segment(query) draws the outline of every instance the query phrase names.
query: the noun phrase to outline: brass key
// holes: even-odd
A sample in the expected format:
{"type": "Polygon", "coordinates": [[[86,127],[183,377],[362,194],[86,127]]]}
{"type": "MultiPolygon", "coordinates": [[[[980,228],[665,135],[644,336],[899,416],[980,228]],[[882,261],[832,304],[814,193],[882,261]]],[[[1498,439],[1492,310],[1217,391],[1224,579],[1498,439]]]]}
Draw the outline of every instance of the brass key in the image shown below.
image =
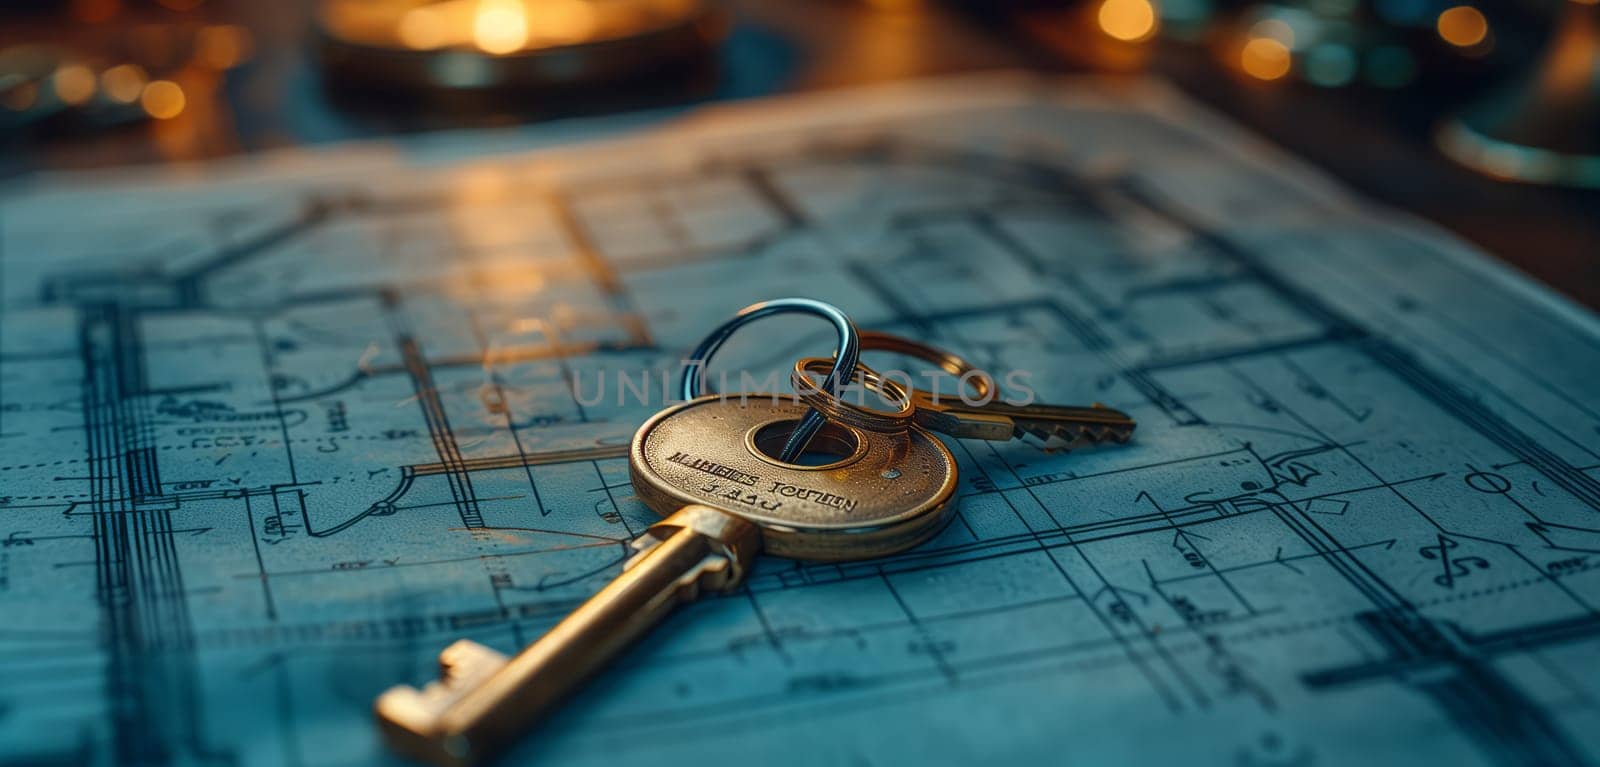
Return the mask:
{"type": "Polygon", "coordinates": [[[468,640],[460,640],[441,653],[442,678],[419,689],[401,685],[382,694],[374,708],[387,741],[401,753],[445,766],[476,762],[520,736],[557,702],[676,607],[705,593],[736,589],[758,552],[809,560],[851,560],[882,556],[914,546],[936,533],[954,510],[956,462],[940,441],[916,426],[891,435],[826,423],[811,446],[841,457],[822,466],[800,466],[773,459],[807,409],[763,393],[742,401],[709,396],[668,408],[644,424],[634,436],[630,456],[631,482],[640,500],[666,517],[632,543],[637,550],[620,575],[533,644],[510,658],[468,640]]]}
{"type": "MultiPolygon", "coordinates": [[[[1097,403],[1087,407],[1040,404],[1012,405],[996,400],[997,389],[991,377],[961,357],[919,342],[882,332],[865,331],[860,334],[862,351],[886,351],[922,359],[967,382],[976,393],[973,405],[954,395],[940,395],[913,388],[899,412],[884,413],[847,402],[824,390],[808,375],[832,367],[832,359],[804,358],[795,363],[793,381],[801,400],[832,420],[867,430],[896,431],[908,423],[955,437],[1002,441],[1032,436],[1052,448],[1073,448],[1107,442],[1124,443],[1130,440],[1137,423],[1125,413],[1097,403]]],[[[882,379],[873,369],[863,365],[858,368],[864,379],[882,379]]]]}
{"type": "Polygon", "coordinates": [[[948,397],[934,401],[929,394],[919,391],[914,393],[918,416],[915,422],[920,426],[956,437],[1002,441],[1031,436],[1052,447],[1074,448],[1107,442],[1124,443],[1131,439],[1136,423],[1127,413],[1096,403],[1088,407],[1035,404],[1017,406],[995,401],[980,405],[970,405],[948,397]]]}

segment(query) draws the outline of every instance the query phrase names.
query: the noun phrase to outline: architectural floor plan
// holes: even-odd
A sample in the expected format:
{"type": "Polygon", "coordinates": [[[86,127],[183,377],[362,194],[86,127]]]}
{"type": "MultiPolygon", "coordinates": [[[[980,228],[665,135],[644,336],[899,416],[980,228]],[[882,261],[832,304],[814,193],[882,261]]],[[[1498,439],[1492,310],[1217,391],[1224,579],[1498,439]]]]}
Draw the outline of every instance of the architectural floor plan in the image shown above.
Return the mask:
{"type": "MultiPolygon", "coordinates": [[[[541,133],[461,134],[167,170],[32,181],[0,195],[0,763],[353,766],[391,763],[372,726],[372,698],[390,685],[433,679],[438,650],[463,636],[509,652],[532,640],[619,569],[629,540],[657,517],[631,496],[624,451],[635,427],[666,402],[659,382],[710,327],[751,301],[798,294],[837,303],[861,325],[945,345],[992,370],[1026,370],[1043,400],[1112,404],[1141,422],[1130,445],[1062,453],[1025,443],[950,442],[961,470],[959,516],[931,543],[887,559],[839,565],[763,559],[743,590],[684,608],[511,753],[510,764],[681,764],[710,757],[753,764],[1564,765],[1600,762],[1600,322],[1430,227],[1369,205],[1155,82],[995,76],[701,109],[595,141],[542,149],[541,133]],[[656,381],[652,403],[617,397],[615,370],[656,381]]],[[[745,356],[775,369],[832,347],[820,323],[752,327],[745,356]]]]}

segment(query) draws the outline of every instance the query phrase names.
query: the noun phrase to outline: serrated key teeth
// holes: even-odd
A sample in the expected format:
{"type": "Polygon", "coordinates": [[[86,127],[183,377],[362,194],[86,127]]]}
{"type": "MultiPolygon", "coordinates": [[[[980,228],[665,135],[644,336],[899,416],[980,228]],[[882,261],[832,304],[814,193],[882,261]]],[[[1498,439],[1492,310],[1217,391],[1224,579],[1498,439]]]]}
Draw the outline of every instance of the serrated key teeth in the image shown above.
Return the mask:
{"type": "Polygon", "coordinates": [[[1027,433],[1058,447],[1064,446],[1070,448],[1082,447],[1108,443],[1127,443],[1133,434],[1131,428],[1115,425],[1043,421],[1018,421],[1018,434],[1027,433]]]}
{"type": "Polygon", "coordinates": [[[1020,426],[1016,428],[1020,431],[1034,437],[1039,440],[1048,442],[1057,438],[1055,431],[1047,429],[1035,425],[1026,427],[1020,426]]]}
{"type": "Polygon", "coordinates": [[[1101,431],[1097,427],[1077,425],[1064,425],[1057,426],[1055,430],[1058,436],[1076,441],[1096,442],[1100,440],[1101,431]]]}
{"type": "Polygon", "coordinates": [[[1019,422],[1019,429],[1023,429],[1029,434],[1055,448],[1080,446],[1098,441],[1095,436],[1084,426],[1035,421],[1019,422]]]}
{"type": "Polygon", "coordinates": [[[1116,431],[1108,426],[1085,431],[1085,435],[1094,442],[1097,443],[1116,441],[1116,431]]]}

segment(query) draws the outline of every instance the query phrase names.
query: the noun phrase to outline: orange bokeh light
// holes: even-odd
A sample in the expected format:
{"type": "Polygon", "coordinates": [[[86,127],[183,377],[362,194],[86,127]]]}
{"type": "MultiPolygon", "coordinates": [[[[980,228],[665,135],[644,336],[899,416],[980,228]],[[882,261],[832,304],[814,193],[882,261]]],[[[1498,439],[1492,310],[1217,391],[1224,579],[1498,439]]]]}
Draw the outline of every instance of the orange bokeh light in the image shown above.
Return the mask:
{"type": "Polygon", "coordinates": [[[1274,80],[1284,77],[1290,70],[1292,61],[1289,48],[1277,40],[1265,37],[1250,39],[1243,47],[1240,57],[1240,64],[1246,74],[1261,80],[1274,80]]]}
{"type": "Polygon", "coordinates": [[[141,67],[131,64],[121,64],[107,69],[100,74],[101,88],[107,97],[116,102],[130,104],[139,99],[147,82],[147,75],[141,67]]]}
{"type": "Polygon", "coordinates": [[[80,65],[70,65],[59,68],[52,76],[52,85],[59,99],[65,104],[75,106],[88,102],[94,95],[97,89],[95,73],[86,66],[80,65]]]}
{"type": "Polygon", "coordinates": [[[186,106],[186,97],[181,87],[175,83],[167,80],[155,80],[146,85],[140,98],[141,105],[151,117],[163,120],[175,118],[183,112],[186,106]]]}
{"type": "Polygon", "coordinates": [[[1472,47],[1482,42],[1488,36],[1489,28],[1487,20],[1479,10],[1473,7],[1462,5],[1447,9],[1439,15],[1436,26],[1439,36],[1447,42],[1458,47],[1472,47]]]}
{"type": "Polygon", "coordinates": [[[491,54],[505,54],[519,50],[529,41],[527,10],[519,0],[480,0],[473,21],[473,41],[480,49],[491,54]]]}
{"type": "Polygon", "coordinates": [[[1104,33],[1115,39],[1127,42],[1137,42],[1150,38],[1155,31],[1157,24],[1156,10],[1149,0],[1103,0],[1097,12],[1097,23],[1104,33]]]}

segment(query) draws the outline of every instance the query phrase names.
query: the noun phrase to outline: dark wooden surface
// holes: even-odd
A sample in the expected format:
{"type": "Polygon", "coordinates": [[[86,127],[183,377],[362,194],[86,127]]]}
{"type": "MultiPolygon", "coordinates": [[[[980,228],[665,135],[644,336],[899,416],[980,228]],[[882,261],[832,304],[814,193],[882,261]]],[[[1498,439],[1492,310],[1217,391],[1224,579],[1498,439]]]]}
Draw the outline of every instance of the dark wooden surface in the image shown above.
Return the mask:
{"type": "MultiPolygon", "coordinates": [[[[253,35],[253,57],[223,78],[194,83],[190,107],[178,120],[98,131],[50,132],[0,148],[0,177],[42,170],[195,160],[273,148],[446,128],[500,125],[679,103],[735,99],[977,70],[1028,68],[1048,72],[1093,71],[1105,63],[1057,35],[1038,35],[1039,25],[1056,23],[1029,12],[995,12],[991,3],[972,6],[925,4],[893,11],[855,0],[737,0],[731,3],[737,21],[712,70],[674,81],[606,91],[594,98],[508,99],[491,103],[403,102],[390,98],[352,98],[325,86],[316,67],[310,0],[215,0],[200,11],[202,20],[242,24],[253,35]]],[[[1301,85],[1252,83],[1226,70],[1201,46],[1164,42],[1149,47],[1141,67],[1164,75],[1192,95],[1323,168],[1364,195],[1439,223],[1584,305],[1600,308],[1600,194],[1494,182],[1450,163],[1429,144],[1430,128],[1441,115],[1483,90],[1473,85],[1398,94],[1320,90],[1301,85]]],[[[92,48],[114,28],[90,28],[43,19],[0,23],[0,43],[31,37],[61,37],[92,48]]]]}

